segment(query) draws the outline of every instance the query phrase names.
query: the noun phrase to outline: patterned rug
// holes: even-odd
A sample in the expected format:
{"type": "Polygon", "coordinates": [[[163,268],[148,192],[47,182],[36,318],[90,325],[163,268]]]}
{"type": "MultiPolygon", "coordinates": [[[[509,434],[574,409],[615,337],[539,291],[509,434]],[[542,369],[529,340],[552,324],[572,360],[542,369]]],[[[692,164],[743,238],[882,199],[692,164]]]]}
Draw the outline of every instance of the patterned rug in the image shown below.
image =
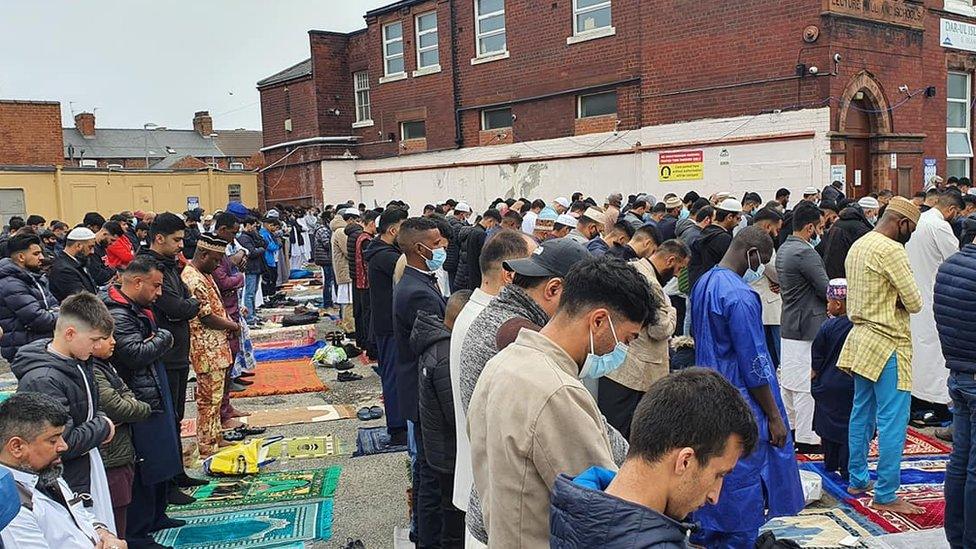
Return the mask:
{"type": "Polygon", "coordinates": [[[321,392],[329,390],[318,377],[315,367],[306,358],[302,359],[259,363],[252,378],[254,383],[241,392],[231,392],[232,398],[243,398],[284,394],[321,392]]]}
{"type": "MultiPolygon", "coordinates": [[[[947,454],[951,452],[951,447],[935,438],[927,436],[916,430],[909,427],[907,430],[905,448],[903,452],[904,456],[934,455],[943,454],[947,454]]],[[[823,461],[824,458],[822,454],[797,454],[798,461],[823,461]]],[[[869,458],[878,458],[877,438],[871,441],[869,453],[869,458]]]]}
{"type": "Polygon", "coordinates": [[[761,531],[773,531],[778,538],[796,541],[801,547],[812,549],[835,549],[844,547],[840,542],[850,536],[862,538],[883,534],[884,530],[853,509],[854,508],[839,501],[837,507],[804,509],[798,516],[774,518],[761,528],[761,531]]]}
{"type": "Polygon", "coordinates": [[[340,440],[331,433],[324,436],[310,437],[298,437],[286,438],[269,446],[269,457],[277,458],[285,460],[292,459],[316,459],[329,457],[344,454],[344,447],[340,440]]]}
{"type": "Polygon", "coordinates": [[[153,535],[157,543],[179,549],[237,549],[301,547],[307,542],[330,540],[332,535],[333,499],[327,499],[321,502],[312,502],[295,505],[285,505],[262,508],[249,508],[216,514],[173,517],[187,520],[187,525],[158,532],[153,535]]]}
{"type": "Polygon", "coordinates": [[[290,338],[272,341],[267,341],[253,344],[254,349],[280,349],[298,347],[312,344],[316,341],[314,337],[310,336],[304,337],[290,338]]]}
{"type": "Polygon", "coordinates": [[[315,326],[295,326],[293,327],[272,327],[256,329],[250,332],[251,339],[254,344],[258,344],[262,342],[277,341],[288,339],[298,339],[311,337],[314,338],[316,331],[315,326]]]}
{"type": "Polygon", "coordinates": [[[13,391],[0,391],[0,403],[1,403],[5,401],[15,394],[15,392],[13,391]]]}
{"type": "Polygon", "coordinates": [[[355,457],[385,453],[391,453],[407,451],[407,445],[397,446],[393,446],[389,445],[389,437],[386,426],[363,428],[358,428],[357,439],[357,448],[353,455],[355,457]]]}
{"type": "Polygon", "coordinates": [[[179,512],[216,508],[267,505],[289,502],[324,499],[334,496],[341,472],[341,467],[333,466],[326,469],[299,471],[288,471],[263,473],[241,477],[213,479],[206,485],[195,488],[190,494],[198,500],[194,504],[183,506],[170,506],[171,510],[179,512]]]}
{"type": "MultiPolygon", "coordinates": [[[[307,423],[315,423],[352,418],[356,417],[356,408],[348,405],[318,405],[306,407],[254,410],[251,416],[237,418],[243,422],[253,427],[267,427],[307,423]]],[[[186,438],[195,436],[197,427],[196,418],[185,418],[181,423],[181,437],[186,438]]]]}

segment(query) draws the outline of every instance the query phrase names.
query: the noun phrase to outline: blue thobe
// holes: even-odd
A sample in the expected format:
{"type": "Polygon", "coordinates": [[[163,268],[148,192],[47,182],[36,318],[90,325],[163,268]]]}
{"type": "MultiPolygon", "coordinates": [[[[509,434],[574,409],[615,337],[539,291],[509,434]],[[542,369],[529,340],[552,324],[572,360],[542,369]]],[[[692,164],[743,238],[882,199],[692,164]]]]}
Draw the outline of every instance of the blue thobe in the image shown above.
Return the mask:
{"type": "Polygon", "coordinates": [[[771,517],[796,515],[805,505],[787,416],[782,402],[774,368],[766,346],[760,297],[735,272],[717,265],[703,275],[695,284],[691,301],[697,365],[716,370],[737,388],[754,413],[758,427],[758,439],[754,452],[741,458],[732,472],[725,478],[718,504],[706,506],[693,514],[704,530],[716,532],[755,532],[771,517]],[[766,415],[748,390],[768,384],[787,429],[787,442],[782,449],[770,444],[766,415]]]}

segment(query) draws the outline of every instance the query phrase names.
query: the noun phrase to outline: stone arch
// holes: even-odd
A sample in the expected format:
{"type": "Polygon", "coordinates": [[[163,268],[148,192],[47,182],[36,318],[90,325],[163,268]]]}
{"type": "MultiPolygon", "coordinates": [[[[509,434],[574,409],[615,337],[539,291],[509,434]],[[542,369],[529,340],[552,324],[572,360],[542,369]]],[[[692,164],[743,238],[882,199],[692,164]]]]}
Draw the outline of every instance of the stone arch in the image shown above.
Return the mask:
{"type": "Polygon", "coordinates": [[[859,92],[863,93],[865,99],[876,112],[872,113],[870,117],[872,134],[889,134],[893,132],[893,127],[890,106],[882,87],[873,74],[866,70],[862,70],[851,78],[842,93],[839,109],[838,131],[845,134],[847,122],[848,113],[855,95],[859,92]]]}

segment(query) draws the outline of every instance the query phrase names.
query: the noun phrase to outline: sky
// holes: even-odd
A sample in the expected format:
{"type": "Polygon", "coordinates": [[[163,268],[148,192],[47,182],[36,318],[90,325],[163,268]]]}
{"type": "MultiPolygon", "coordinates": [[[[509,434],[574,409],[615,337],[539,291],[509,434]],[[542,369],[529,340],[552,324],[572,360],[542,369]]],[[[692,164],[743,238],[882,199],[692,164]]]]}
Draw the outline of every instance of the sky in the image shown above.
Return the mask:
{"type": "Polygon", "coordinates": [[[259,97],[255,82],[309,57],[308,29],[348,32],[365,27],[363,16],[368,10],[391,3],[395,0],[84,0],[18,0],[4,3],[0,24],[0,99],[60,101],[64,126],[73,126],[73,113],[95,110],[97,128],[139,128],[149,122],[175,129],[190,129],[194,111],[209,110],[214,120],[214,129],[261,129],[259,97]]]}

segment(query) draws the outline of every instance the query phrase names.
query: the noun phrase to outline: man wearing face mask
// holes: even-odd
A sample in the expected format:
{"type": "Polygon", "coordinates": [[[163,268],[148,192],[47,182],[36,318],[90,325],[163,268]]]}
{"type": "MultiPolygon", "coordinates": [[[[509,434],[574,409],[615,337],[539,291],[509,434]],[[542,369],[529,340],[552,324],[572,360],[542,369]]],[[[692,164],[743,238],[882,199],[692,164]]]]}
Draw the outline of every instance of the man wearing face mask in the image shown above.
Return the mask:
{"type": "MultiPolygon", "coordinates": [[[[549,510],[550,492],[559,473],[576,473],[593,466],[616,470],[611,444],[595,401],[580,380],[585,377],[600,377],[620,367],[627,355],[627,346],[647,322],[656,323],[656,307],[647,281],[635,269],[610,258],[588,258],[575,265],[560,283],[562,296],[552,318],[539,332],[522,328],[514,342],[488,362],[470,399],[468,418],[476,491],[480,495],[487,535],[491,547],[542,547],[549,543],[549,510]]],[[[532,259],[508,261],[508,265],[518,264],[532,259]]]]}
{"type": "Polygon", "coordinates": [[[793,211],[793,232],[776,252],[776,267],[782,295],[780,385],[790,424],[794,427],[797,448],[804,453],[820,453],[820,439],[813,429],[814,400],[811,393],[811,350],[813,341],[826,318],[826,292],[829,281],[822,258],[815,250],[823,232],[824,219],[820,209],[812,204],[801,202],[793,211]]]}
{"type": "Polygon", "coordinates": [[[847,305],[849,318],[854,325],[840,353],[837,368],[854,375],[854,403],[849,424],[849,492],[857,496],[872,488],[868,468],[868,448],[877,428],[879,454],[873,508],[909,514],[922,513],[926,510],[896,496],[900,483],[900,466],[909,418],[913,352],[909,315],[921,311],[922,300],[904,245],[912,236],[920,215],[919,208],[906,199],[895,196],[891,201],[876,228],[855,243],[847,257],[848,287],[847,305]]]}
{"type": "Polygon", "coordinates": [[[446,303],[438,284],[436,272],[443,267],[446,256],[447,239],[443,236],[436,221],[428,218],[410,218],[401,223],[397,240],[406,259],[406,266],[403,276],[393,289],[393,329],[397,351],[396,381],[400,412],[407,421],[408,432],[415,448],[413,463],[413,512],[416,523],[417,545],[424,547],[435,547],[441,538],[441,496],[436,472],[427,463],[419,423],[419,394],[417,357],[410,345],[410,337],[418,312],[422,311],[439,318],[444,318],[446,303]]]}
{"type": "Polygon", "coordinates": [[[701,523],[701,530],[692,536],[692,543],[708,547],[753,547],[760,527],[773,517],[794,515],[804,507],[804,500],[791,436],[774,369],[766,346],[760,298],[747,284],[761,277],[773,253],[773,242],[768,233],[757,225],[739,231],[721,262],[703,275],[695,286],[691,302],[697,364],[717,371],[737,388],[751,406],[759,428],[756,448],[748,457],[741,459],[726,480],[717,504],[697,511],[693,518],[701,523]]]}
{"type": "MultiPolygon", "coordinates": [[[[585,246],[589,247],[589,243],[599,238],[606,225],[606,214],[590,206],[579,219],[576,228],[571,230],[567,238],[571,239],[585,246]]],[[[606,243],[601,241],[605,252],[607,248],[606,243]]]]}
{"type": "Polygon", "coordinates": [[[670,366],[669,341],[675,330],[677,314],[663,288],[675,275],[687,266],[691,251],[679,240],[674,239],[663,242],[656,250],[646,252],[638,259],[630,263],[648,281],[657,309],[656,322],[647,324],[641,331],[637,339],[632,342],[624,364],[618,369],[599,379],[598,405],[609,423],[626,438],[630,438],[631,421],[640,400],[653,383],[668,375],[670,366]]]}

